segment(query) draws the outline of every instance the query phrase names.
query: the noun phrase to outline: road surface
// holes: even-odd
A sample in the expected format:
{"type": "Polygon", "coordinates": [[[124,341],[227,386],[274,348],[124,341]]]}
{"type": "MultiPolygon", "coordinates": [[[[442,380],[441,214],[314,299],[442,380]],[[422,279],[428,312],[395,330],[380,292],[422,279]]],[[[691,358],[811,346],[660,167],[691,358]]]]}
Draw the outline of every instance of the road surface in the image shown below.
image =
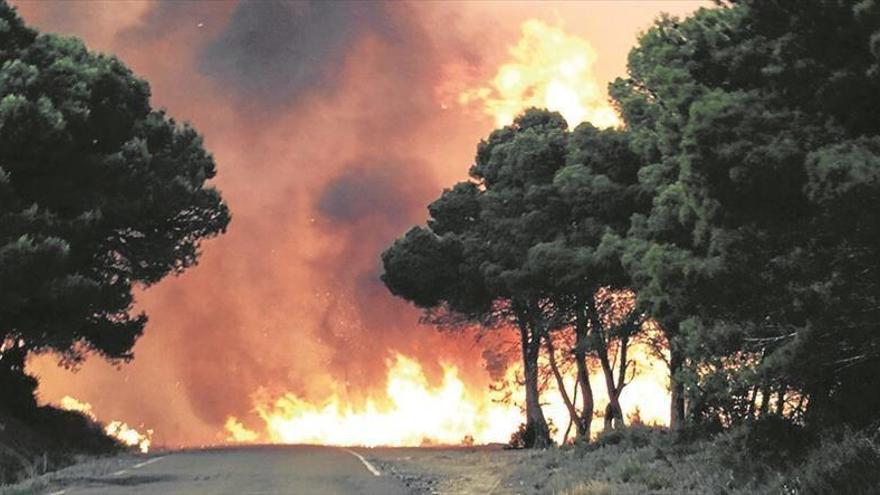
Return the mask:
{"type": "Polygon", "coordinates": [[[263,447],[218,449],[172,453],[143,460],[105,476],[76,479],[63,488],[56,488],[48,493],[56,495],[240,495],[337,494],[341,495],[358,494],[393,495],[404,494],[408,491],[394,478],[379,472],[354,449],[312,446],[267,446],[263,447]]]}

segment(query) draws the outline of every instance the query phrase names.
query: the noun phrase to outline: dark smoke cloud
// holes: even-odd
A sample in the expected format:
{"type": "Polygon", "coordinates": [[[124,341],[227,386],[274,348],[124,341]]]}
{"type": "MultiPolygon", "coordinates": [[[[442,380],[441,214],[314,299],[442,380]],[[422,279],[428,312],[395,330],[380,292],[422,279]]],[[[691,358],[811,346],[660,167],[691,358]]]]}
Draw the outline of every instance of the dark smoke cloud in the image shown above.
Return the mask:
{"type": "MultiPolygon", "coordinates": [[[[444,78],[443,65],[463,59],[469,43],[453,41],[449,28],[435,33],[413,4],[248,2],[241,4],[222,3],[158,2],[133,13],[113,8],[100,27],[90,28],[88,19],[78,18],[77,30],[98,32],[107,47],[151,82],[157,106],[167,106],[173,116],[193,121],[218,161],[217,183],[236,215],[227,235],[207,243],[199,266],[138,296],[139,302],[151,318],[147,333],[135,349],[136,359],[124,368],[125,381],[94,359],[75,378],[49,368],[46,398],[69,394],[93,402],[100,415],[148,425],[164,436],[156,442],[195,444],[216,441],[228,414],[259,430],[262,422],[253,413],[252,395],[262,388],[274,395],[289,392],[319,405],[331,393],[340,393],[345,404],[356,407],[383,395],[388,364],[398,352],[421,362],[433,384],[442,377],[441,361],[456,363],[463,375],[483,384],[478,351],[471,339],[448,337],[418,324],[419,310],[391,296],[380,282],[380,253],[394,238],[425,219],[425,206],[449,183],[464,173],[483,124],[442,110],[434,86],[444,78]]],[[[31,4],[37,13],[52,8],[31,4]]]]}
{"type": "MultiPolygon", "coordinates": [[[[369,217],[380,217],[395,225],[401,225],[412,218],[413,207],[419,207],[426,196],[423,185],[424,181],[414,181],[404,180],[404,174],[399,173],[406,166],[386,161],[384,165],[375,165],[348,171],[327,184],[318,199],[317,206],[318,211],[329,219],[340,222],[351,223],[369,217]]],[[[413,167],[428,168],[416,160],[406,162],[413,167]]]]}
{"type": "Polygon", "coordinates": [[[385,37],[393,36],[394,30],[387,17],[386,6],[382,3],[329,1],[325,2],[291,2],[271,0],[244,1],[236,8],[225,32],[201,52],[200,67],[203,73],[231,84],[268,104],[285,101],[302,90],[316,87],[333,80],[337,75],[351,46],[364,31],[373,31],[385,37]]]}

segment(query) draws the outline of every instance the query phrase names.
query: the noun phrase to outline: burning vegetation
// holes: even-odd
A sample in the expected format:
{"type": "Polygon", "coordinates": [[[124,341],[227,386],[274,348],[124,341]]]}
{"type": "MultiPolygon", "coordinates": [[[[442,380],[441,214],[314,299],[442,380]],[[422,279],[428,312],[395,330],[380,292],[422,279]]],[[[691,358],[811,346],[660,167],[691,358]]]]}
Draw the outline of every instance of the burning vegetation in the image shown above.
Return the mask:
{"type": "MultiPolygon", "coordinates": [[[[261,421],[250,430],[238,418],[228,417],[225,426],[227,441],[246,443],[274,443],[379,446],[402,446],[506,443],[522,421],[522,414],[516,394],[521,384],[521,369],[515,364],[506,369],[504,376],[490,391],[469,390],[454,366],[444,365],[440,383],[432,386],[417,361],[399,354],[390,365],[385,393],[367,400],[364,406],[357,408],[347,404],[335,395],[320,404],[305,401],[290,393],[273,396],[263,389],[254,395],[254,404],[261,421]]],[[[633,393],[623,403],[622,411],[629,417],[639,417],[642,422],[658,425],[668,424],[668,411],[663,407],[666,390],[664,372],[641,347],[630,355],[642,359],[639,373],[633,370],[629,378],[633,393]]],[[[544,375],[541,387],[546,390],[544,408],[554,425],[560,425],[554,437],[560,442],[566,441],[567,433],[563,428],[570,422],[569,413],[559,394],[558,383],[544,375]]],[[[562,382],[571,383],[575,378],[570,366],[566,365],[562,382]]],[[[598,404],[608,403],[605,394],[598,394],[598,404]]],[[[543,369],[549,370],[548,361],[542,359],[543,369]]]]}
{"type": "MultiPolygon", "coordinates": [[[[153,429],[144,429],[142,433],[136,429],[121,421],[114,420],[107,423],[104,427],[105,433],[111,437],[119,441],[124,445],[138,449],[142,453],[148,453],[152,442],[153,429]]],[[[64,410],[77,412],[82,414],[94,421],[99,422],[98,418],[93,411],[92,405],[88,403],[82,402],[70,396],[64,396],[59,402],[58,407],[64,410]]]]}
{"type": "MultiPolygon", "coordinates": [[[[560,24],[522,15],[506,18],[509,31],[487,34],[484,17],[431,5],[256,2],[236,4],[168,3],[108,17],[125,23],[101,40],[157,82],[152,88],[117,58],[95,54],[77,40],[38,33],[0,0],[0,381],[5,415],[39,419],[34,372],[43,375],[42,395],[94,419],[91,405],[67,396],[67,389],[130,379],[139,386],[116,387],[108,418],[134,414],[178,444],[271,442],[376,445],[504,443],[531,448],[573,442],[586,451],[619,442],[669,475],[661,488],[680,489],[670,457],[693,435],[719,465],[732,465],[717,491],[736,488],[735,469],[756,480],[779,475],[780,491],[817,492],[844,473],[878,473],[878,253],[880,143],[877,3],[812,0],[792,5],[754,0],[725,1],[683,19],[661,15],[631,49],[625,73],[601,91],[596,44],[560,24]],[[154,319],[138,350],[146,356],[117,373],[82,362],[93,353],[115,365],[130,360],[147,323],[147,310],[154,319]],[[153,106],[152,96],[205,129],[205,137],[153,106]],[[225,233],[230,220],[227,196],[236,207],[238,222],[202,256],[202,242],[225,233]],[[55,364],[86,369],[79,385],[55,364]],[[800,462],[815,468],[812,476],[788,477],[800,462]],[[829,462],[820,452],[835,445],[841,462],[829,462]],[[463,30],[432,30],[440,18],[463,30]],[[215,157],[227,165],[215,188],[215,157]]],[[[150,448],[153,432],[111,420],[104,432],[144,451],[150,448]]],[[[37,19],[65,18],[33,2],[25,7],[37,19]]]]}

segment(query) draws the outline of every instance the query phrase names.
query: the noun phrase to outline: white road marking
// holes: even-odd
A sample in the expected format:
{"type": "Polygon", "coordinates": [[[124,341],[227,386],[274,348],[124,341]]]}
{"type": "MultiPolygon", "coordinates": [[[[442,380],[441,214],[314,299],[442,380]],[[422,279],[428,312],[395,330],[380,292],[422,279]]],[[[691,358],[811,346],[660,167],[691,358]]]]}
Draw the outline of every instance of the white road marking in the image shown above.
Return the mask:
{"type": "MultiPolygon", "coordinates": [[[[129,468],[130,469],[139,469],[143,467],[158,461],[168,456],[158,456],[160,457],[155,457],[134,465],[129,468]]],[[[108,476],[120,476],[125,474],[129,471],[127,469],[123,469],[112,473],[108,476]]],[[[67,492],[66,488],[58,491],[47,494],[49,495],[65,495],[67,492]]]]}
{"type": "Polygon", "coordinates": [[[362,456],[356,452],[350,449],[344,449],[350,453],[361,461],[368,470],[375,476],[381,476],[381,472],[377,469],[369,462],[362,456]]]}
{"type": "Polygon", "coordinates": [[[166,457],[167,456],[161,456],[159,457],[155,457],[135,465],[131,468],[135,469],[139,469],[147,465],[151,464],[160,460],[166,457]]]}
{"type": "MultiPolygon", "coordinates": [[[[166,457],[167,456],[159,456],[161,457],[156,457],[149,459],[145,461],[132,466],[129,469],[139,469],[143,467],[158,461],[166,457]]],[[[122,469],[111,474],[111,476],[120,476],[125,474],[129,471],[126,469],[122,469]]]]}

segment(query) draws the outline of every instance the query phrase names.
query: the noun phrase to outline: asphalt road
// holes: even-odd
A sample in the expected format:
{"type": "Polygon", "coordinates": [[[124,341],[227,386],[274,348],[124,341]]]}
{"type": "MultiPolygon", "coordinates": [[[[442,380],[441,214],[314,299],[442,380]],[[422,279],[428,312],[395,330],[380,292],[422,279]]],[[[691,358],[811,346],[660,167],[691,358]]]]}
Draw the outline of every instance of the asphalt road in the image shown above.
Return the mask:
{"type": "Polygon", "coordinates": [[[274,495],[305,494],[310,495],[333,494],[347,495],[353,494],[395,495],[408,493],[406,489],[392,477],[378,472],[374,466],[358,457],[357,452],[341,448],[310,446],[270,446],[264,447],[207,450],[172,453],[135,463],[107,476],[80,479],[60,490],[49,492],[58,495],[226,495],[274,495]]]}

